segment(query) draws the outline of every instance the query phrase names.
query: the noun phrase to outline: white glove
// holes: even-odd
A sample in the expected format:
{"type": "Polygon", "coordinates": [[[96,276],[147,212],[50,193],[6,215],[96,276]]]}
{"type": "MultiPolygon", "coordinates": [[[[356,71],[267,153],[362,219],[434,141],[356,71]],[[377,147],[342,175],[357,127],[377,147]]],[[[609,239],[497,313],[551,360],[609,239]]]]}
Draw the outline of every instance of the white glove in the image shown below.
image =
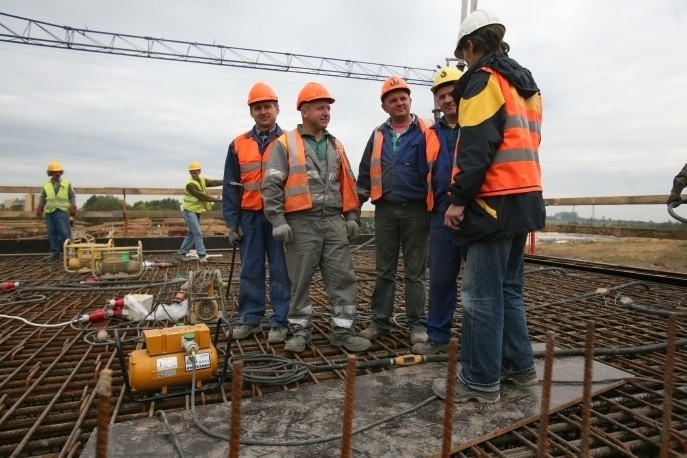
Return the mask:
{"type": "Polygon", "coordinates": [[[346,221],[346,226],[347,234],[349,242],[356,238],[356,235],[357,237],[359,231],[359,227],[358,223],[354,220],[350,220],[346,221]]]}
{"type": "Polygon", "coordinates": [[[277,227],[273,228],[272,234],[275,239],[282,242],[286,243],[290,243],[293,239],[293,234],[291,228],[288,224],[284,224],[277,227]]]}

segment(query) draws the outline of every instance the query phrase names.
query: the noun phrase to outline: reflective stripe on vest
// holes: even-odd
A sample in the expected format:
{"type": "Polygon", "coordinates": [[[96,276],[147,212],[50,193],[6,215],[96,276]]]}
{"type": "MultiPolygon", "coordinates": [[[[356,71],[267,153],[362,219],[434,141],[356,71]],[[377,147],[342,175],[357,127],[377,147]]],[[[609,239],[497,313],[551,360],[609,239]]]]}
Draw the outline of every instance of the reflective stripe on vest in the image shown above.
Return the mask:
{"type": "Polygon", "coordinates": [[[203,193],[207,194],[206,183],[204,177],[200,176],[198,181],[191,178],[186,182],[185,191],[183,202],[183,208],[184,210],[196,213],[200,213],[204,211],[212,209],[212,202],[201,201],[187,190],[186,188],[189,184],[193,184],[195,186],[203,193]]]}
{"type": "Polygon", "coordinates": [[[258,144],[247,132],[239,136],[234,139],[234,150],[236,153],[240,171],[240,182],[244,188],[240,205],[242,209],[247,210],[259,211],[263,208],[260,190],[263,174],[262,156],[260,153],[258,144]]]}
{"type": "MultiPolygon", "coordinates": [[[[541,173],[538,155],[541,132],[542,108],[540,95],[536,94],[528,99],[524,99],[504,77],[490,68],[481,68],[491,74],[499,85],[505,102],[505,111],[506,119],[504,125],[503,140],[497,149],[494,159],[485,176],[485,180],[478,193],[477,197],[485,197],[542,191],[541,180],[541,173]]],[[[461,153],[457,147],[452,176],[455,176],[460,170],[457,164],[457,156],[461,153]]]]}
{"type": "MultiPolygon", "coordinates": [[[[426,145],[425,154],[429,170],[426,179],[428,186],[428,191],[426,201],[428,211],[432,210],[434,203],[434,198],[432,189],[431,178],[432,172],[437,160],[440,146],[438,137],[432,129],[428,129],[428,125],[432,126],[435,120],[427,120],[427,124],[422,118],[417,118],[418,127],[425,138],[426,145]]],[[[382,149],[384,138],[382,130],[383,126],[381,126],[374,131],[372,154],[370,162],[370,200],[373,203],[380,199],[383,193],[382,184],[382,149]]]]}
{"type": "Polygon", "coordinates": [[[49,180],[44,183],[44,189],[46,200],[44,211],[46,213],[52,213],[57,210],[67,212],[70,206],[69,193],[70,182],[66,179],[62,179],[60,182],[60,186],[56,195],[52,180],[49,180]]]}
{"type": "MultiPolygon", "coordinates": [[[[281,136],[279,140],[286,146],[289,166],[288,175],[284,188],[285,199],[284,206],[284,214],[312,208],[312,199],[309,186],[303,140],[298,130],[294,129],[281,136]]],[[[335,139],[335,149],[341,162],[341,166],[339,179],[342,198],[342,213],[358,210],[359,203],[355,189],[355,179],[353,175],[342,145],[339,141],[335,139]]]]}

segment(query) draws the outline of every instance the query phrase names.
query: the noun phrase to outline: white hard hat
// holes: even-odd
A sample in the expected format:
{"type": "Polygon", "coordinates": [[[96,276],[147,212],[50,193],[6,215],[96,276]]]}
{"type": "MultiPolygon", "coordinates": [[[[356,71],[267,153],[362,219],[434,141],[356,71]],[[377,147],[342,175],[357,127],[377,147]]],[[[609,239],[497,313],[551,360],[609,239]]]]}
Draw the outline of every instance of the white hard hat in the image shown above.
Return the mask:
{"type": "Polygon", "coordinates": [[[503,25],[499,18],[492,14],[484,10],[475,10],[462,22],[459,28],[458,38],[456,46],[457,50],[461,41],[466,35],[468,35],[485,26],[495,24],[503,25]]]}

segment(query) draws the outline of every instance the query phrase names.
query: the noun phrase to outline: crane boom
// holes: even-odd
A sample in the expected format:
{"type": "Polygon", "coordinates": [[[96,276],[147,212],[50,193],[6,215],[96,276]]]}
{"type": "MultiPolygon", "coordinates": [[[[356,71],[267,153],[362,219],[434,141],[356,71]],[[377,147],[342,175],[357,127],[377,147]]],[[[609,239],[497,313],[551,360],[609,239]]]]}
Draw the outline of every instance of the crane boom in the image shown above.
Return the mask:
{"type": "Polygon", "coordinates": [[[296,54],[235,47],[220,45],[98,31],[58,25],[0,12],[0,41],[11,43],[146,58],[226,66],[321,75],[354,79],[382,81],[392,75],[402,76],[409,84],[431,86],[435,70],[420,68],[296,54]],[[23,30],[20,34],[17,30],[23,30]]]}

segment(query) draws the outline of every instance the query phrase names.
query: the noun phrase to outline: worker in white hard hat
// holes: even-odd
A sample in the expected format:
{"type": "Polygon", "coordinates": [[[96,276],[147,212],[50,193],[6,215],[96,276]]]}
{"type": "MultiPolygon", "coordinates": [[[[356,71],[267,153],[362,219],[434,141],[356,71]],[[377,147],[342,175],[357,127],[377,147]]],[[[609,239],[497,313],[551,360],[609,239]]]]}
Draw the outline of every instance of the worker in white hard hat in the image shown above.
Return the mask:
{"type": "Polygon", "coordinates": [[[264,215],[260,188],[263,177],[262,159],[268,149],[283,132],[277,121],[277,117],[280,111],[277,93],[265,82],[256,82],[249,91],[247,101],[250,115],[255,123],[251,129],[235,137],[229,146],[225,163],[223,193],[223,215],[229,231],[229,240],[232,245],[238,244],[241,260],[238,307],[239,323],[233,330],[232,339],[245,339],[262,332],[261,322],[266,312],[266,260],[269,267],[269,288],[270,304],[273,313],[268,317],[269,329],[267,338],[270,344],[282,343],[287,335],[287,318],[290,300],[290,285],[282,245],[272,235],[272,226],[264,215]]]}
{"type": "Polygon", "coordinates": [[[62,178],[64,170],[61,164],[57,162],[49,162],[46,173],[51,178],[45,182],[42,189],[36,213],[40,217],[45,216],[47,230],[50,249],[50,254],[43,260],[48,261],[59,260],[61,251],[66,240],[71,238],[70,217],[76,216],[76,200],[74,191],[69,180],[62,178]]]}
{"type": "Polygon", "coordinates": [[[221,199],[209,195],[207,191],[208,187],[222,186],[224,180],[208,179],[201,177],[201,163],[193,161],[188,164],[188,170],[190,177],[186,182],[182,208],[182,216],[188,227],[188,231],[177,254],[177,260],[181,262],[186,262],[191,260],[187,256],[191,249],[195,249],[197,253],[199,263],[207,263],[207,253],[205,248],[200,224],[201,218],[201,214],[207,210],[211,210],[214,202],[221,202],[221,199]]]}
{"type": "Polygon", "coordinates": [[[412,347],[413,354],[428,355],[447,352],[452,333],[453,320],[457,302],[457,279],[461,264],[466,252],[466,244],[453,244],[453,231],[444,225],[445,212],[449,205],[448,189],[452,179],[451,174],[455,148],[459,133],[457,104],[452,96],[454,85],[462,76],[462,72],[456,67],[449,66],[438,69],[431,90],[442,115],[429,129],[436,135],[440,146],[436,156],[430,158],[431,170],[430,182],[434,200],[430,220],[428,251],[428,267],[430,272],[427,329],[428,338],[426,342],[415,343],[412,347]]]}
{"type": "MultiPolygon", "coordinates": [[[[456,152],[453,181],[449,188],[450,204],[445,214],[445,225],[454,230],[454,243],[467,243],[468,247],[461,287],[463,309],[460,352],[461,370],[457,376],[455,402],[477,401],[481,403],[496,403],[500,398],[501,382],[530,387],[538,383],[528,329],[523,297],[524,265],[523,254],[528,233],[543,228],[545,220],[539,153],[541,135],[542,107],[540,91],[530,72],[508,56],[509,46],[503,39],[506,29],[500,19],[486,11],[478,10],[469,15],[460,26],[455,56],[467,63],[468,69],[455,85],[453,95],[458,105],[458,123],[461,127],[456,152]]],[[[446,383],[443,377],[434,381],[433,390],[440,398],[445,396],[446,383]]]]}
{"type": "Polygon", "coordinates": [[[428,155],[429,149],[436,147],[436,138],[428,129],[428,123],[411,112],[411,91],[407,83],[398,76],[391,76],[383,83],[381,91],[381,107],[389,116],[383,123],[374,128],[363,153],[359,168],[357,190],[361,204],[369,199],[374,206],[376,280],[371,300],[372,318],[370,325],[359,334],[371,340],[391,334],[398,260],[402,251],[405,318],[411,344],[427,341],[426,285],[425,281],[431,201],[431,193],[428,189],[427,177],[429,172],[428,155]]]}

